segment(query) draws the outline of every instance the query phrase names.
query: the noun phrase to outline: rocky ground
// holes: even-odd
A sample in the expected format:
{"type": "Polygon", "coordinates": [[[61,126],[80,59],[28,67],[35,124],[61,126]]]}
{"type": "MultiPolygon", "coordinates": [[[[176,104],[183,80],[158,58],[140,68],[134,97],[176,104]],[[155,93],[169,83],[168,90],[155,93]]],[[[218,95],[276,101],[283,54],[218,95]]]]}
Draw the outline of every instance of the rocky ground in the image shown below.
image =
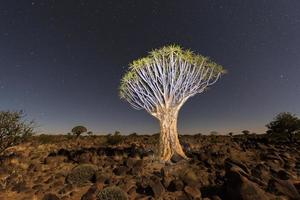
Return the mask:
{"type": "Polygon", "coordinates": [[[300,145],[296,142],[275,143],[259,137],[241,136],[232,137],[226,136],[181,136],[180,140],[190,160],[182,160],[178,157],[174,156],[171,163],[160,163],[154,159],[155,145],[158,140],[157,135],[151,136],[143,136],[131,135],[119,141],[114,142],[108,141],[105,136],[74,138],[68,138],[64,136],[58,136],[42,138],[35,137],[29,142],[8,149],[0,158],[0,200],[90,200],[95,199],[99,200],[114,199],[195,199],[218,200],[222,199],[235,200],[242,199],[246,200],[289,199],[300,199],[300,145]]]}

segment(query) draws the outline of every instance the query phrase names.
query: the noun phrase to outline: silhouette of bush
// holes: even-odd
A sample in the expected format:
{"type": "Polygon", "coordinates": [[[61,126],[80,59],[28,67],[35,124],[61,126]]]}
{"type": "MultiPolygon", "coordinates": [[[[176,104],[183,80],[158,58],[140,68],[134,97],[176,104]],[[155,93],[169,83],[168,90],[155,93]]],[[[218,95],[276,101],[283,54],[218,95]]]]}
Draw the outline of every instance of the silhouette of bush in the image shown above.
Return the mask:
{"type": "Polygon", "coordinates": [[[286,112],[282,112],[284,113],[279,113],[274,119],[273,121],[266,125],[268,129],[267,134],[272,137],[274,138],[281,139],[287,138],[289,141],[293,141],[294,136],[300,132],[300,119],[294,115],[290,113],[286,112]]]}
{"type": "Polygon", "coordinates": [[[72,134],[69,132],[68,132],[66,136],[67,139],[69,140],[73,138],[72,134]]]}
{"type": "Polygon", "coordinates": [[[96,199],[99,200],[126,200],[128,199],[127,195],[123,190],[118,187],[114,186],[110,187],[108,187],[99,192],[96,196],[96,199]]]}
{"type": "Polygon", "coordinates": [[[87,132],[87,128],[83,126],[76,126],[70,131],[74,134],[72,135],[76,135],[76,137],[78,137],[83,133],[87,132]]]}
{"type": "Polygon", "coordinates": [[[66,182],[72,184],[78,185],[80,186],[93,180],[95,177],[96,172],[97,168],[95,165],[89,164],[81,164],[73,168],[66,178],[66,182]]]}
{"type": "Polygon", "coordinates": [[[242,133],[246,136],[248,136],[250,133],[251,132],[247,130],[243,130],[242,133]]]}
{"type": "Polygon", "coordinates": [[[115,145],[120,144],[123,140],[123,138],[119,131],[117,131],[112,135],[108,135],[107,138],[107,144],[111,145],[115,145]]]}
{"type": "Polygon", "coordinates": [[[28,122],[24,119],[25,117],[24,113],[21,111],[1,111],[0,114],[0,153],[1,153],[6,149],[9,147],[16,145],[22,142],[34,134],[33,129],[33,121],[28,122]]]}

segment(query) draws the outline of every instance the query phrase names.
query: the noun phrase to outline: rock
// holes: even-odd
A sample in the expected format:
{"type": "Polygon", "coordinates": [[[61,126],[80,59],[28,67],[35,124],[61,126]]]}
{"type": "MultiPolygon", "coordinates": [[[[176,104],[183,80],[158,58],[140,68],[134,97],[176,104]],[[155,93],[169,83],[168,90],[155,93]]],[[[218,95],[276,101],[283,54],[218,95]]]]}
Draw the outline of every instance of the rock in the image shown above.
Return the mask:
{"type": "Polygon", "coordinates": [[[82,164],[86,163],[90,163],[90,162],[92,155],[89,153],[88,152],[80,154],[76,160],[78,160],[78,162],[82,164]]]}
{"type": "Polygon", "coordinates": [[[251,174],[253,178],[256,178],[260,180],[264,183],[267,184],[270,178],[269,169],[266,165],[260,164],[257,165],[251,170],[251,174]]]}
{"type": "Polygon", "coordinates": [[[101,190],[103,189],[103,185],[95,184],[91,186],[88,190],[81,198],[81,200],[96,200],[96,196],[100,191],[101,190]]]}
{"type": "Polygon", "coordinates": [[[65,194],[71,191],[72,189],[73,191],[73,186],[71,184],[67,184],[67,185],[63,187],[63,188],[58,191],[58,194],[65,194]]]}
{"type": "Polygon", "coordinates": [[[67,183],[74,184],[80,186],[86,183],[93,181],[94,178],[95,180],[95,175],[97,168],[95,165],[87,164],[82,164],[73,168],[69,174],[67,175],[66,180],[67,183]]]}
{"type": "Polygon", "coordinates": [[[45,158],[44,163],[44,164],[51,165],[51,164],[56,166],[63,162],[64,162],[68,159],[64,156],[49,156],[45,158]]]}
{"type": "Polygon", "coordinates": [[[143,172],[143,168],[144,164],[143,160],[136,160],[133,167],[132,166],[131,173],[134,175],[142,174],[143,172]]]}
{"type": "Polygon", "coordinates": [[[175,180],[172,180],[168,187],[168,190],[172,192],[178,191],[182,191],[184,187],[184,183],[180,180],[179,179],[175,180]]]}
{"type": "Polygon", "coordinates": [[[29,190],[30,189],[26,186],[26,182],[25,181],[21,181],[23,182],[20,182],[14,185],[11,190],[19,193],[24,192],[29,190]]]}
{"type": "Polygon", "coordinates": [[[229,169],[234,166],[237,166],[241,168],[245,173],[249,173],[249,171],[248,167],[239,161],[228,158],[226,160],[225,158],[224,166],[225,164],[225,169],[229,169]]]}
{"type": "Polygon", "coordinates": [[[127,158],[125,162],[127,167],[131,169],[131,167],[132,169],[136,161],[134,158],[128,157],[130,158],[127,158]]]}
{"type": "Polygon", "coordinates": [[[297,162],[295,164],[295,168],[298,176],[300,176],[300,157],[297,162]]]}
{"type": "Polygon", "coordinates": [[[246,178],[241,175],[237,168],[233,168],[227,171],[225,176],[227,180],[225,184],[225,190],[226,194],[225,194],[227,199],[251,200],[255,199],[256,200],[265,200],[269,199],[268,197],[263,190],[259,188],[256,184],[250,181],[246,178]]]}
{"type": "Polygon", "coordinates": [[[111,182],[110,177],[112,176],[108,173],[106,173],[99,171],[97,171],[95,175],[95,180],[97,183],[101,183],[108,184],[111,182]]]}
{"type": "MultiPolygon", "coordinates": [[[[217,195],[213,195],[211,198],[211,200],[223,200],[217,195]]],[[[204,200],[204,199],[203,198],[203,200],[204,200]]]]}
{"type": "Polygon", "coordinates": [[[34,190],[39,190],[43,189],[43,185],[39,184],[35,185],[31,188],[34,190]]]}
{"type": "Polygon", "coordinates": [[[291,199],[300,199],[300,195],[296,188],[290,180],[282,180],[274,178],[272,178],[269,182],[268,186],[268,190],[277,195],[284,195],[290,198],[291,199]]]}
{"type": "Polygon", "coordinates": [[[43,200],[60,200],[60,198],[54,194],[50,193],[47,194],[46,193],[42,199],[43,200]]]}
{"type": "Polygon", "coordinates": [[[287,180],[291,178],[292,177],[291,174],[290,174],[284,170],[279,170],[277,173],[278,178],[282,180],[287,180]]]}
{"type": "Polygon", "coordinates": [[[124,166],[121,166],[116,168],[112,171],[116,174],[114,175],[120,176],[124,176],[127,172],[128,171],[129,171],[128,167],[124,166]]]}
{"type": "Polygon", "coordinates": [[[154,197],[157,198],[161,196],[164,192],[165,190],[161,182],[158,177],[154,176],[152,176],[149,181],[149,185],[151,188],[154,194],[154,197]]]}
{"type": "Polygon", "coordinates": [[[177,154],[174,154],[171,158],[171,162],[176,163],[182,160],[183,160],[185,159],[181,156],[177,154]]]}
{"type": "Polygon", "coordinates": [[[201,194],[200,190],[195,187],[187,186],[186,187],[185,185],[184,190],[188,196],[190,200],[201,200],[201,194]]]}
{"type": "Polygon", "coordinates": [[[136,190],[137,186],[136,185],[136,181],[134,179],[130,179],[130,180],[126,182],[122,189],[126,192],[129,193],[131,193],[136,190]]]}
{"type": "Polygon", "coordinates": [[[180,176],[181,179],[186,185],[193,186],[197,185],[198,181],[198,178],[194,171],[192,169],[186,168],[188,169],[185,169],[181,172],[179,176],[180,176]]]}
{"type": "Polygon", "coordinates": [[[275,152],[271,152],[273,153],[268,153],[264,154],[266,153],[261,154],[261,159],[264,160],[275,162],[276,162],[281,165],[285,162],[281,159],[281,157],[275,152]]]}
{"type": "Polygon", "coordinates": [[[174,179],[173,177],[168,176],[164,176],[163,179],[163,181],[162,181],[165,188],[168,188],[170,184],[174,179]]]}

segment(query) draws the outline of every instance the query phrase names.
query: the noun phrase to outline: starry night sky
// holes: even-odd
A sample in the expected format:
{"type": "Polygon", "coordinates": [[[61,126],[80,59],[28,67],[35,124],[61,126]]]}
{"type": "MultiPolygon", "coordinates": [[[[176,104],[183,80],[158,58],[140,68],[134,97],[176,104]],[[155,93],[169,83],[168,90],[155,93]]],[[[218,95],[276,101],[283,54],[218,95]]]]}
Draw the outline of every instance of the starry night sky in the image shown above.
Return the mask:
{"type": "Polygon", "coordinates": [[[179,115],[179,132],[187,134],[215,131],[225,133],[246,129],[257,132],[264,132],[264,127],[278,112],[286,111],[300,115],[300,0],[252,0],[238,1],[194,0],[187,1],[171,0],[144,1],[138,0],[108,1],[100,0],[46,0],[26,1],[9,0],[0,2],[0,110],[25,110],[28,118],[36,121],[39,131],[45,133],[67,133],[74,125],[83,124],[96,133],[108,133],[118,130],[124,133],[152,133],[159,132],[159,123],[144,111],[136,111],[126,102],[119,99],[118,90],[120,79],[131,61],[146,54],[149,50],[168,44],[175,43],[212,58],[227,69],[229,73],[224,76],[205,93],[191,98],[183,107],[179,115]]]}

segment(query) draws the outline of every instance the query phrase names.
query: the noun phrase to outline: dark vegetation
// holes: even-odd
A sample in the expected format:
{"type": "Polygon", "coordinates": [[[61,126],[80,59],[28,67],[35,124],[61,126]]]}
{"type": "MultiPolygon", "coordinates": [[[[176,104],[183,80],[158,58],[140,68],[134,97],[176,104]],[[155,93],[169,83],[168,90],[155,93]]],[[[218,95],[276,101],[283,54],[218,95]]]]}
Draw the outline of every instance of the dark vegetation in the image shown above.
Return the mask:
{"type": "Polygon", "coordinates": [[[24,113],[21,111],[12,111],[14,112],[6,111],[1,111],[0,114],[0,153],[2,152],[9,147],[16,145],[24,141],[34,134],[33,129],[33,121],[28,122],[26,121],[24,113]]]}
{"type": "Polygon", "coordinates": [[[267,126],[268,129],[267,134],[272,138],[278,141],[284,141],[288,140],[291,142],[300,138],[300,119],[291,113],[285,112],[277,115],[274,120],[270,122],[267,126]]]}

